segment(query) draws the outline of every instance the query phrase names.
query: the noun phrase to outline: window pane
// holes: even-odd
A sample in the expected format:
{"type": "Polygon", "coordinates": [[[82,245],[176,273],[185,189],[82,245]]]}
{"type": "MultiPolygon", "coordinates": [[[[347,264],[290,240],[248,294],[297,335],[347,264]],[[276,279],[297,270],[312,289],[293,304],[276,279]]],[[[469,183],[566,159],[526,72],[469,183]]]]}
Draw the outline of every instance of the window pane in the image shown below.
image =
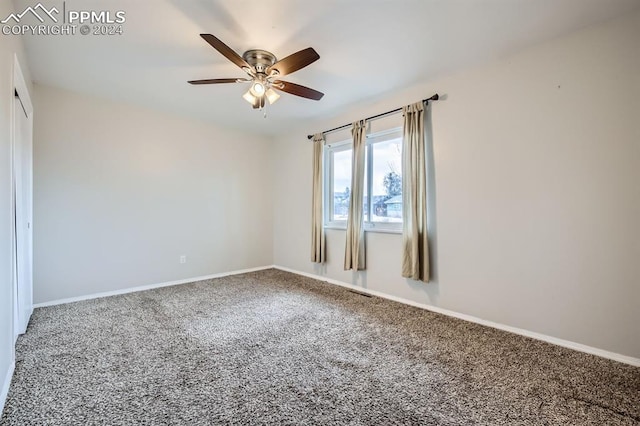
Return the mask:
{"type": "Polygon", "coordinates": [[[347,220],[349,202],[351,179],[351,165],[352,149],[333,152],[333,211],[331,212],[332,220],[347,220]]]}
{"type": "MultiPolygon", "coordinates": [[[[337,151],[333,152],[333,208],[331,221],[347,220],[350,194],[351,193],[352,149],[337,151]]],[[[369,165],[365,160],[365,175],[363,201],[364,220],[369,221],[368,206],[368,188],[366,184],[369,165]]]]}
{"type": "Polygon", "coordinates": [[[372,191],[373,192],[372,203],[373,215],[372,222],[402,222],[402,183],[401,156],[402,142],[401,138],[397,138],[386,141],[372,144],[373,152],[372,191]]]}

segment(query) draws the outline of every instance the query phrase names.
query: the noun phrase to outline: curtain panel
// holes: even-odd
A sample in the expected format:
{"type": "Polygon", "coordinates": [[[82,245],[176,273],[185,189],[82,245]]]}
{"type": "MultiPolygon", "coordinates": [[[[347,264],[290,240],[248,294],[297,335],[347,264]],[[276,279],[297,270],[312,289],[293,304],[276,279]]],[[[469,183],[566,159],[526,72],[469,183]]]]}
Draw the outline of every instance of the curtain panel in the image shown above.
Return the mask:
{"type": "Polygon", "coordinates": [[[366,122],[362,120],[354,123],[351,131],[353,139],[351,193],[350,194],[347,224],[344,269],[347,270],[365,270],[364,219],[364,214],[363,207],[366,137],[366,122]]]}
{"type": "Polygon", "coordinates": [[[402,166],[403,232],[402,277],[428,282],[430,274],[426,203],[427,192],[426,183],[426,172],[425,119],[425,108],[423,101],[403,107],[404,118],[403,133],[402,166]]]}
{"type": "Polygon", "coordinates": [[[312,193],[312,224],[311,247],[311,261],[315,263],[324,263],[326,258],[326,250],[324,230],[323,209],[323,158],[324,136],[320,133],[313,136],[313,161],[312,168],[313,172],[312,193]]]}

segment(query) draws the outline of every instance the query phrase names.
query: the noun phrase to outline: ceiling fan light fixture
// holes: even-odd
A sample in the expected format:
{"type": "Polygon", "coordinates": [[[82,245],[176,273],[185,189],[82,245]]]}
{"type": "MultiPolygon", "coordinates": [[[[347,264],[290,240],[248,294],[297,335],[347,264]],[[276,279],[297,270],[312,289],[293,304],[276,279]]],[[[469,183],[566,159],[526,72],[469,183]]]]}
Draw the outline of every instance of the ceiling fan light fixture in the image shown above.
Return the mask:
{"type": "Polygon", "coordinates": [[[276,102],[280,97],[280,95],[275,91],[271,88],[269,88],[265,93],[266,96],[270,104],[272,104],[276,102]]]}
{"type": "Polygon", "coordinates": [[[253,94],[251,89],[249,89],[243,96],[244,99],[249,103],[253,105],[255,105],[258,98],[255,96],[253,94]]]}
{"type": "Polygon", "coordinates": [[[250,89],[252,94],[257,97],[260,97],[264,95],[266,90],[265,85],[263,82],[259,81],[254,81],[252,84],[251,89],[250,89]]]}

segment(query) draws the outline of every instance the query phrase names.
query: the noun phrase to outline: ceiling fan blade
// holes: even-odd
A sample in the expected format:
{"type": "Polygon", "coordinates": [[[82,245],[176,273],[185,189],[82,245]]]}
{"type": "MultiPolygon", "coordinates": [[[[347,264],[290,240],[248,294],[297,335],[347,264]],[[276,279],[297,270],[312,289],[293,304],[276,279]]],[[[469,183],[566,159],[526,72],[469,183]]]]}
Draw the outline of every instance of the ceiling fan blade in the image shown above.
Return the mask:
{"type": "Polygon", "coordinates": [[[242,68],[251,68],[249,64],[245,60],[229,47],[220,40],[211,34],[200,34],[201,37],[224,56],[239,67],[242,68]]]}
{"type": "Polygon", "coordinates": [[[275,80],[272,87],[279,90],[298,96],[314,100],[320,100],[324,95],[323,93],[307,87],[292,83],[279,80],[275,80]]]}
{"type": "Polygon", "coordinates": [[[278,70],[280,76],[290,74],[307,66],[314,62],[320,58],[319,54],[312,48],[310,47],[303,50],[299,51],[280,60],[267,69],[267,75],[273,70],[278,70]]]}
{"type": "Polygon", "coordinates": [[[188,81],[188,83],[195,85],[210,84],[231,83],[250,81],[246,79],[230,78],[224,78],[222,79],[210,79],[196,80],[188,81]]]}

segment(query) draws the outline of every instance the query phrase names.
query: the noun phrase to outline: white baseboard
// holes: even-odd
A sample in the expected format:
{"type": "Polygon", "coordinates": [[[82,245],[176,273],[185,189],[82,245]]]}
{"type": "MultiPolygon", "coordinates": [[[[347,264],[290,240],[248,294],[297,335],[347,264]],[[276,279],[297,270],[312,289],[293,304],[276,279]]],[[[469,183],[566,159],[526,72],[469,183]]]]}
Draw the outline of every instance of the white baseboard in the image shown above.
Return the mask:
{"type": "Polygon", "coordinates": [[[442,308],[416,302],[377,291],[367,289],[331,278],[295,270],[290,268],[274,265],[273,268],[322,281],[393,301],[452,317],[505,331],[539,340],[578,351],[594,355],[638,367],[640,367],[640,359],[616,353],[574,342],[550,336],[535,332],[490,321],[464,314],[442,308]]]}
{"type": "Polygon", "coordinates": [[[50,301],[34,304],[32,308],[37,308],[57,305],[92,299],[100,298],[124,294],[142,291],[164,287],[189,283],[205,280],[240,274],[257,271],[274,268],[273,264],[272,265],[264,266],[240,270],[231,271],[203,276],[189,278],[155,284],[134,287],[80,296],[50,301]]]}
{"type": "Polygon", "coordinates": [[[34,304],[34,308],[50,306],[135,292],[217,278],[273,268],[322,281],[404,304],[427,310],[463,320],[494,328],[539,340],[578,351],[598,356],[634,366],[640,367],[640,359],[616,353],[543,334],[486,320],[446,309],[416,302],[377,291],[367,289],[331,278],[304,272],[277,265],[269,265],[258,267],[178,280],[174,281],[135,287],[57,300],[34,304]]]}
{"type": "Polygon", "coordinates": [[[10,386],[14,371],[15,367],[15,361],[11,363],[11,364],[4,378],[0,392],[0,417],[1,417],[4,409],[10,386]]]}

